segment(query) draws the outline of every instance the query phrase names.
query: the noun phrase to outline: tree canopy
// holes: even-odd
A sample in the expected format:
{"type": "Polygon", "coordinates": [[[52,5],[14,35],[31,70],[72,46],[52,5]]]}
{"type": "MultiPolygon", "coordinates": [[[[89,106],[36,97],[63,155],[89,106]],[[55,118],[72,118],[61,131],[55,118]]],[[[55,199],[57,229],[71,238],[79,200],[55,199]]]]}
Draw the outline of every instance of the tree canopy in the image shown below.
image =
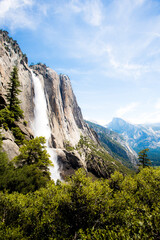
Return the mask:
{"type": "Polygon", "coordinates": [[[94,181],[85,175],[87,174],[80,168],[73,177],[69,179],[67,183],[62,182],[56,185],[51,182],[44,187],[35,192],[24,195],[16,192],[10,194],[6,192],[0,192],[0,239],[10,240],[11,239],[20,240],[22,239],[27,240],[31,239],[38,240],[47,240],[51,239],[64,240],[77,239],[90,240],[114,240],[119,239],[124,240],[159,239],[160,233],[160,169],[144,168],[137,174],[133,176],[124,176],[116,171],[109,179],[103,179],[94,181]]]}
{"type": "Polygon", "coordinates": [[[37,167],[38,168],[43,171],[44,174],[49,172],[49,168],[48,167],[53,164],[52,163],[49,158],[49,154],[47,152],[46,147],[45,145],[46,141],[44,137],[37,137],[33,139],[32,139],[29,141],[25,140],[23,146],[18,150],[20,150],[20,154],[12,160],[16,163],[16,164],[18,167],[22,167],[25,165],[31,165],[35,164],[37,167]]]}

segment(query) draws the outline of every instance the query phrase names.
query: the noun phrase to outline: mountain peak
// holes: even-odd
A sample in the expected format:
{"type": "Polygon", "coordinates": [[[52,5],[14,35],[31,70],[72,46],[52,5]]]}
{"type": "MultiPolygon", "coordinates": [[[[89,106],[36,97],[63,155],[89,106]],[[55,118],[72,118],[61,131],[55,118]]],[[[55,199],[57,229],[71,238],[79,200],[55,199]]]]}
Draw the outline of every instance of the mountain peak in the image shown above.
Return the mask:
{"type": "Polygon", "coordinates": [[[116,117],[114,117],[111,122],[125,123],[127,123],[124,119],[116,117]]]}
{"type": "Polygon", "coordinates": [[[134,124],[129,123],[126,121],[120,118],[113,118],[113,119],[107,126],[110,130],[114,131],[120,134],[124,134],[123,135],[127,132],[131,133],[132,132],[136,131],[137,127],[138,126],[132,125],[134,124]]]}

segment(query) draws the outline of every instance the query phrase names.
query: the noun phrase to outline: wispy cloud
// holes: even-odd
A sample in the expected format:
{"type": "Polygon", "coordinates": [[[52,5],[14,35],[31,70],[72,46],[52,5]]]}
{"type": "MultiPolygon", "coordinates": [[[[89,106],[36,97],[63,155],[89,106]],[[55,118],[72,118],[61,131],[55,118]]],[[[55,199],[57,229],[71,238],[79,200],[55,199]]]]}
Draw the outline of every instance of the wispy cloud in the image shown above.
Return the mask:
{"type": "Polygon", "coordinates": [[[36,0],[1,0],[0,3],[0,27],[6,26],[12,30],[23,28],[35,29],[39,23],[40,18],[38,17],[41,15],[46,15],[48,7],[47,4],[42,4],[44,3],[39,4],[36,0]]]}
{"type": "Polygon", "coordinates": [[[158,98],[154,103],[154,101],[151,103],[146,103],[146,107],[141,101],[141,104],[132,103],[129,105],[123,108],[118,110],[120,114],[120,116],[129,121],[136,124],[151,123],[159,123],[160,121],[160,98],[158,98]],[[122,112],[122,116],[121,115],[122,112]]]}
{"type": "Polygon", "coordinates": [[[124,107],[119,108],[116,113],[117,117],[123,117],[128,113],[134,110],[135,110],[135,109],[138,105],[138,103],[136,102],[132,102],[134,103],[131,103],[124,107]]]}
{"type": "Polygon", "coordinates": [[[152,111],[150,112],[144,112],[140,114],[137,116],[131,117],[125,120],[129,120],[131,123],[138,124],[153,123],[160,123],[160,111],[152,111]]]}
{"type": "Polygon", "coordinates": [[[83,1],[77,0],[71,0],[67,5],[67,6],[71,13],[72,12],[76,14],[81,14],[82,19],[87,23],[94,26],[100,26],[102,22],[103,18],[102,7],[101,1],[99,0],[87,0],[83,1]]]}
{"type": "Polygon", "coordinates": [[[66,1],[66,5],[59,3],[56,9],[60,9],[56,13],[60,15],[61,25],[58,25],[60,33],[58,31],[59,38],[65,37],[64,41],[70,39],[70,41],[65,41],[66,45],[65,46],[66,54],[72,58],[82,59],[82,61],[90,62],[90,64],[96,64],[96,68],[110,75],[110,73],[121,80],[125,78],[129,81],[137,79],[141,80],[148,73],[153,71],[158,72],[159,70],[159,61],[155,59],[150,60],[150,56],[155,57],[159,47],[160,41],[159,37],[160,33],[159,29],[160,15],[153,18],[152,13],[155,8],[154,3],[149,5],[149,0],[137,0],[133,1],[129,0],[113,1],[107,4],[100,0],[72,0],[66,1]],[[62,28],[68,28],[68,31],[64,37],[62,28]],[[86,22],[88,26],[84,25],[82,21],[86,22]]]}
{"type": "Polygon", "coordinates": [[[15,28],[17,28],[17,24],[19,28],[27,27],[32,28],[32,22],[30,18],[26,12],[25,13],[25,8],[29,8],[33,6],[33,1],[31,0],[2,0],[0,3],[0,21],[2,25],[2,23],[5,25],[9,24],[12,29],[15,28]]]}

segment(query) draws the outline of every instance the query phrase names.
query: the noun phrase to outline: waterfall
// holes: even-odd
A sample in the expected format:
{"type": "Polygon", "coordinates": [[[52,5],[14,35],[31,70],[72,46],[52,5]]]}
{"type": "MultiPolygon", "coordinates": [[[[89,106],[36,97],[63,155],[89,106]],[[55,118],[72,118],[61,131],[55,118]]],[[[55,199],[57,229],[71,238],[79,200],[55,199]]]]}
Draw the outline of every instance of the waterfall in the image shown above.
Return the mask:
{"type": "Polygon", "coordinates": [[[50,157],[50,159],[54,165],[54,167],[50,167],[51,177],[55,182],[59,179],[60,180],[61,179],[60,174],[58,169],[59,169],[57,161],[57,155],[53,148],[50,148],[49,145],[49,140],[51,136],[51,130],[47,113],[47,105],[43,87],[42,86],[40,79],[32,72],[32,76],[34,87],[35,96],[34,99],[35,108],[34,109],[34,115],[35,115],[33,123],[33,127],[34,135],[37,137],[42,136],[46,138],[47,152],[49,153],[50,157]]]}

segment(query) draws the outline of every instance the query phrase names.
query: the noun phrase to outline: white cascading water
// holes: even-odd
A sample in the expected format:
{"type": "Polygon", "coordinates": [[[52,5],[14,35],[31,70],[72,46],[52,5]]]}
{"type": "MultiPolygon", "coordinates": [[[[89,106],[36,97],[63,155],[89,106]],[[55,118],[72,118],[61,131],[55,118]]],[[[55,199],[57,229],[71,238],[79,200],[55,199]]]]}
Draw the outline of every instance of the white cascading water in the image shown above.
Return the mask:
{"type": "Polygon", "coordinates": [[[37,137],[42,136],[46,138],[47,152],[49,153],[50,157],[50,159],[54,165],[54,167],[50,167],[51,177],[56,183],[57,180],[61,180],[60,174],[58,169],[59,169],[57,161],[57,155],[54,150],[54,149],[49,147],[49,140],[51,136],[51,130],[47,113],[47,105],[43,87],[42,86],[40,79],[32,72],[32,77],[34,85],[34,90],[35,94],[34,101],[35,106],[34,110],[35,118],[34,116],[33,129],[35,137],[37,137]]]}

